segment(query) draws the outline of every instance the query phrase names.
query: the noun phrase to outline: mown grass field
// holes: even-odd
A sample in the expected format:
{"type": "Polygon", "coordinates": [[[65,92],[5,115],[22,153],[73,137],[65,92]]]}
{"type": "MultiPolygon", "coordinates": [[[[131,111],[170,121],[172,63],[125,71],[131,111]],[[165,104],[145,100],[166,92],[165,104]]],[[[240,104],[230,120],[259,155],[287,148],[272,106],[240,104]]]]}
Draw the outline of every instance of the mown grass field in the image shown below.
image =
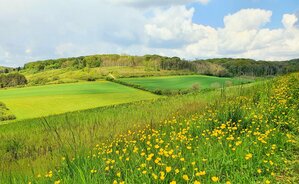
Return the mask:
{"type": "Polygon", "coordinates": [[[200,75],[185,75],[181,76],[172,76],[154,77],[132,78],[122,78],[118,80],[131,84],[138,85],[146,89],[151,90],[173,90],[186,89],[190,89],[195,86],[196,86],[200,89],[214,88],[218,88],[224,85],[229,86],[249,82],[249,80],[242,79],[236,78],[226,78],[210,76],[200,75]]]}
{"type": "Polygon", "coordinates": [[[10,112],[16,116],[18,120],[23,119],[39,117],[86,109],[116,104],[125,103],[141,100],[146,100],[158,98],[158,96],[139,90],[114,83],[103,81],[97,82],[86,82],[70,84],[49,85],[32,87],[18,88],[0,90],[0,101],[4,103],[10,110],[10,112]]]}

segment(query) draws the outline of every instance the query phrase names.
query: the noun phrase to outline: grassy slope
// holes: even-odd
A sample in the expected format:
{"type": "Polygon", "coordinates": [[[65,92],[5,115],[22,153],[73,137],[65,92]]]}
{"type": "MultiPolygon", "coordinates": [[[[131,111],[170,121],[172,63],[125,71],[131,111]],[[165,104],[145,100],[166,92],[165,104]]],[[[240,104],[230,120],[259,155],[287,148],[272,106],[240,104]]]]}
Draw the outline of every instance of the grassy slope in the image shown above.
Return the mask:
{"type": "Polygon", "coordinates": [[[253,87],[230,96],[223,95],[216,103],[211,103],[204,111],[200,111],[187,118],[178,114],[154,127],[149,125],[127,133],[108,143],[95,146],[90,154],[82,154],[73,159],[66,157],[61,168],[54,168],[46,173],[45,177],[40,178],[36,177],[29,180],[41,183],[57,182],[78,183],[189,183],[298,183],[299,179],[297,170],[298,166],[298,145],[296,141],[298,137],[298,126],[299,74],[295,74],[253,87]]]}
{"type": "Polygon", "coordinates": [[[129,77],[136,76],[134,77],[147,76],[163,76],[168,75],[187,74],[191,72],[176,70],[171,70],[149,71],[143,66],[130,67],[126,66],[112,66],[110,67],[87,68],[78,70],[65,69],[61,69],[49,70],[36,73],[32,73],[27,71],[21,71],[26,77],[29,81],[29,84],[33,84],[35,80],[46,79],[46,83],[60,83],[75,82],[85,80],[89,78],[96,79],[101,79],[105,78],[108,74],[112,73],[116,77],[129,77]]]}
{"type": "Polygon", "coordinates": [[[98,82],[87,82],[71,84],[48,85],[36,87],[16,88],[5,90],[0,90],[0,101],[4,102],[11,111],[18,119],[22,119],[38,117],[67,112],[104,106],[114,104],[125,103],[133,101],[152,99],[157,98],[157,96],[149,93],[106,81],[102,81],[98,82]]]}
{"type": "Polygon", "coordinates": [[[160,89],[163,90],[167,89],[171,90],[182,89],[187,89],[192,88],[192,85],[197,84],[198,84],[200,89],[204,89],[218,86],[219,87],[225,84],[230,83],[235,85],[245,81],[247,80],[245,80],[234,78],[222,78],[209,76],[199,75],[191,75],[187,76],[177,76],[157,77],[135,78],[126,78],[120,79],[118,80],[126,82],[139,85],[147,89],[152,90],[160,89]]]}
{"type": "Polygon", "coordinates": [[[4,103],[0,101],[0,122],[3,121],[11,120],[15,119],[15,116],[12,114],[11,113],[4,103]]]}
{"type": "Polygon", "coordinates": [[[40,171],[44,171],[53,166],[65,154],[65,150],[71,155],[94,146],[96,143],[104,141],[135,127],[135,125],[141,126],[152,123],[157,124],[162,121],[169,118],[178,113],[184,116],[188,116],[188,114],[200,111],[204,107],[206,103],[212,101],[220,96],[220,91],[206,93],[192,94],[181,96],[162,98],[151,101],[135,102],[131,104],[126,104],[109,107],[103,107],[81,111],[46,117],[45,119],[40,118],[20,121],[13,123],[0,126],[0,162],[0,170],[7,171],[14,171],[15,174],[24,172],[28,174],[33,166],[36,172],[40,171]],[[49,126],[45,123],[45,120],[48,122],[49,126]]]}

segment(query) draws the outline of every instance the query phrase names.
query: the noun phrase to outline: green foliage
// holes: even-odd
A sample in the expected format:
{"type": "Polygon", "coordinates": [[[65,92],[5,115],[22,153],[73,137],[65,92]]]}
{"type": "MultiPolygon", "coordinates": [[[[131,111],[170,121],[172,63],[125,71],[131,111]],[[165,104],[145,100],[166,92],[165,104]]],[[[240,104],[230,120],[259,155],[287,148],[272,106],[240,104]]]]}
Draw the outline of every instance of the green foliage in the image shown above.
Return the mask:
{"type": "Polygon", "coordinates": [[[27,63],[24,67],[24,71],[33,73],[57,69],[62,69],[79,70],[85,68],[114,67],[116,66],[121,67],[132,67],[132,69],[136,67],[144,67],[144,71],[162,71],[160,70],[187,71],[190,73],[194,73],[224,77],[228,77],[244,75],[251,76],[270,76],[286,74],[287,73],[299,71],[299,64],[298,59],[287,61],[276,62],[262,61],[257,61],[250,59],[219,58],[213,59],[189,61],[176,57],[169,57],[154,55],[135,56],[111,54],[101,55],[84,56],[73,58],[65,58],[53,60],[49,60],[27,63]]]}
{"type": "Polygon", "coordinates": [[[4,103],[0,102],[0,122],[3,121],[12,120],[17,118],[13,115],[11,114],[10,114],[9,110],[4,103]]]}
{"type": "Polygon", "coordinates": [[[0,88],[11,87],[20,85],[24,85],[27,84],[27,80],[24,75],[23,75],[19,73],[10,73],[8,74],[0,74],[0,88]]]}
{"type": "Polygon", "coordinates": [[[86,67],[91,68],[93,68],[101,66],[102,60],[100,59],[102,58],[97,55],[93,56],[91,56],[72,58],[65,58],[53,60],[49,60],[34,62],[28,63],[24,65],[24,69],[28,71],[37,72],[48,70],[66,68],[77,69],[81,69],[86,67]]]}
{"type": "Polygon", "coordinates": [[[14,183],[52,183],[56,182],[75,183],[109,183],[125,181],[127,183],[169,183],[173,181],[180,183],[192,183],[196,182],[209,183],[217,182],[226,183],[298,183],[298,174],[295,169],[298,156],[298,146],[295,141],[298,137],[298,91],[299,79],[297,74],[239,88],[234,87],[202,94],[196,94],[172,97],[146,102],[142,102],[73,113],[11,124],[0,128],[0,136],[4,143],[0,144],[0,152],[4,148],[10,148],[9,154],[0,154],[4,161],[0,164],[14,163],[5,158],[13,158],[20,163],[22,159],[30,159],[30,163],[35,162],[30,158],[43,158],[43,165],[58,154],[60,166],[47,167],[44,172],[35,171],[33,176],[26,175],[19,178],[10,175],[7,180],[4,176],[2,181],[9,181],[10,177],[15,179],[14,183]],[[50,158],[34,149],[35,146],[45,148],[46,152],[52,153],[50,158]],[[30,136],[32,132],[36,132],[36,136],[30,136]],[[86,147],[88,151],[80,152],[86,147]],[[103,142],[104,137],[109,138],[103,142]]]}
{"type": "MultiPolygon", "coordinates": [[[[155,124],[165,119],[171,118],[176,112],[180,112],[180,114],[184,115],[199,111],[207,101],[212,101],[214,96],[219,96],[218,92],[208,92],[210,93],[193,94],[176,97],[161,98],[154,100],[142,101],[119,105],[115,105],[80,111],[73,112],[41,118],[22,120],[0,126],[0,159],[0,168],[3,168],[3,171],[21,171],[30,174],[28,169],[32,167],[36,170],[42,169],[43,172],[51,165],[56,163],[56,161],[60,161],[66,150],[70,155],[74,156],[76,152],[84,150],[93,146],[99,141],[104,141],[113,137],[133,127],[137,124],[142,126],[146,123],[151,123],[155,124]],[[18,160],[10,160],[14,158],[15,152],[6,153],[7,143],[12,143],[12,139],[23,144],[17,149],[18,160]],[[57,141],[57,132],[62,142],[57,141]]],[[[134,99],[137,100],[138,95],[129,91],[122,91],[128,94],[134,99]]],[[[112,97],[117,98],[114,92],[112,97]]],[[[50,104],[47,108],[54,105],[50,104]]]]}
{"type": "Polygon", "coordinates": [[[193,61],[197,67],[198,71],[206,74],[222,76],[238,76],[242,75],[253,76],[267,76],[282,75],[287,73],[299,71],[299,64],[298,60],[283,61],[279,62],[275,61],[276,62],[264,61],[257,61],[250,59],[243,59],[223,58],[213,59],[201,60],[193,61]]]}
{"type": "Polygon", "coordinates": [[[3,74],[9,73],[15,71],[19,71],[22,69],[20,67],[16,68],[6,67],[0,66],[0,74],[1,74],[5,73],[3,74]]]}

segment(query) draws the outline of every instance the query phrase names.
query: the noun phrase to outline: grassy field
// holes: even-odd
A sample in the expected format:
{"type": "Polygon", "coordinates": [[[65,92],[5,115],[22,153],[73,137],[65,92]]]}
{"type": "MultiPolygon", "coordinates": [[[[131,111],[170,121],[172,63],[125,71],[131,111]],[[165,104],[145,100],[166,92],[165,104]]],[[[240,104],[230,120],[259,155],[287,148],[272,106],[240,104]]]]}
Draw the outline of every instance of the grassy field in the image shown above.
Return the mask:
{"type": "Polygon", "coordinates": [[[200,89],[214,88],[218,88],[224,85],[229,86],[243,83],[244,82],[248,82],[248,80],[241,79],[235,78],[223,78],[210,76],[198,75],[186,75],[182,76],[174,76],[156,77],[134,78],[123,78],[118,80],[125,82],[129,84],[139,85],[144,88],[150,90],[169,90],[190,89],[196,87],[200,89]]]}
{"type": "Polygon", "coordinates": [[[110,74],[118,78],[129,77],[155,76],[163,76],[172,75],[185,74],[189,74],[192,72],[180,70],[158,70],[160,71],[152,70],[147,70],[146,67],[142,66],[131,67],[127,66],[108,66],[110,67],[87,68],[74,70],[70,69],[60,69],[50,70],[34,73],[26,71],[21,72],[25,75],[29,82],[29,85],[43,84],[47,84],[68,83],[81,81],[92,80],[103,79],[110,74]]]}
{"type": "Polygon", "coordinates": [[[17,121],[18,122],[2,125],[0,127],[0,170],[3,171],[4,176],[0,174],[0,178],[3,178],[12,171],[14,173],[10,178],[21,176],[32,175],[31,171],[40,172],[46,171],[57,164],[66,153],[71,156],[74,156],[81,152],[88,152],[94,145],[104,141],[109,140],[122,133],[137,126],[144,126],[147,124],[155,125],[178,114],[187,116],[192,113],[199,112],[207,103],[220,96],[220,91],[187,95],[175,97],[161,98],[148,101],[143,101],[85,110],[40,118],[17,121]]]}
{"type": "Polygon", "coordinates": [[[15,116],[12,114],[11,114],[9,110],[3,102],[0,102],[0,122],[3,121],[11,120],[15,119],[15,116]]]}
{"type": "Polygon", "coordinates": [[[87,82],[71,84],[48,85],[44,86],[20,88],[16,88],[4,90],[0,90],[0,100],[9,108],[11,113],[15,115],[19,120],[22,119],[32,118],[51,115],[54,114],[59,114],[71,111],[74,111],[104,106],[115,104],[126,103],[134,101],[153,99],[157,98],[157,96],[146,92],[114,83],[103,81],[97,82],[87,82]]]}
{"type": "Polygon", "coordinates": [[[224,94],[215,102],[209,104],[204,110],[187,117],[178,114],[156,126],[148,125],[144,128],[140,127],[121,135],[109,142],[95,145],[89,154],[80,154],[73,158],[66,155],[62,160],[61,167],[51,169],[47,172],[29,179],[25,178],[25,182],[42,183],[136,183],[227,183],[298,183],[299,179],[296,167],[298,170],[298,116],[299,78],[298,73],[287,77],[280,78],[271,82],[267,82],[231,96],[224,94]]]}
{"type": "Polygon", "coordinates": [[[267,81],[185,95],[154,99],[150,101],[142,101],[63,114],[29,120],[24,120],[0,126],[0,179],[5,183],[149,183],[259,183],[298,183],[299,176],[296,170],[298,159],[298,119],[299,73],[267,81]]]}

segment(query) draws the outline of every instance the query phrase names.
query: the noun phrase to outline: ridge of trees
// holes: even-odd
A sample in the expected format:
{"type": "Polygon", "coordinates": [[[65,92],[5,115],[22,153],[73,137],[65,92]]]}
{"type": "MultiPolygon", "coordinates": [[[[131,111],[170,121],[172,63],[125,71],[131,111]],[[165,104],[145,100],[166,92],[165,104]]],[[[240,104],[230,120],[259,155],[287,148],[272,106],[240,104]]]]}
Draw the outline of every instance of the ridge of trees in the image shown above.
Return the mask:
{"type": "Polygon", "coordinates": [[[238,58],[220,58],[188,61],[177,57],[168,57],[157,55],[134,56],[113,54],[107,54],[103,55],[96,55],[67,58],[55,59],[26,63],[21,70],[33,72],[39,72],[47,70],[68,68],[66,69],[75,69],[91,68],[113,66],[127,66],[134,67],[141,66],[145,67],[145,70],[184,70],[201,74],[230,77],[243,75],[254,76],[258,76],[279,75],[299,71],[299,59],[295,59],[287,61],[258,61],[250,59],[238,58]]]}

